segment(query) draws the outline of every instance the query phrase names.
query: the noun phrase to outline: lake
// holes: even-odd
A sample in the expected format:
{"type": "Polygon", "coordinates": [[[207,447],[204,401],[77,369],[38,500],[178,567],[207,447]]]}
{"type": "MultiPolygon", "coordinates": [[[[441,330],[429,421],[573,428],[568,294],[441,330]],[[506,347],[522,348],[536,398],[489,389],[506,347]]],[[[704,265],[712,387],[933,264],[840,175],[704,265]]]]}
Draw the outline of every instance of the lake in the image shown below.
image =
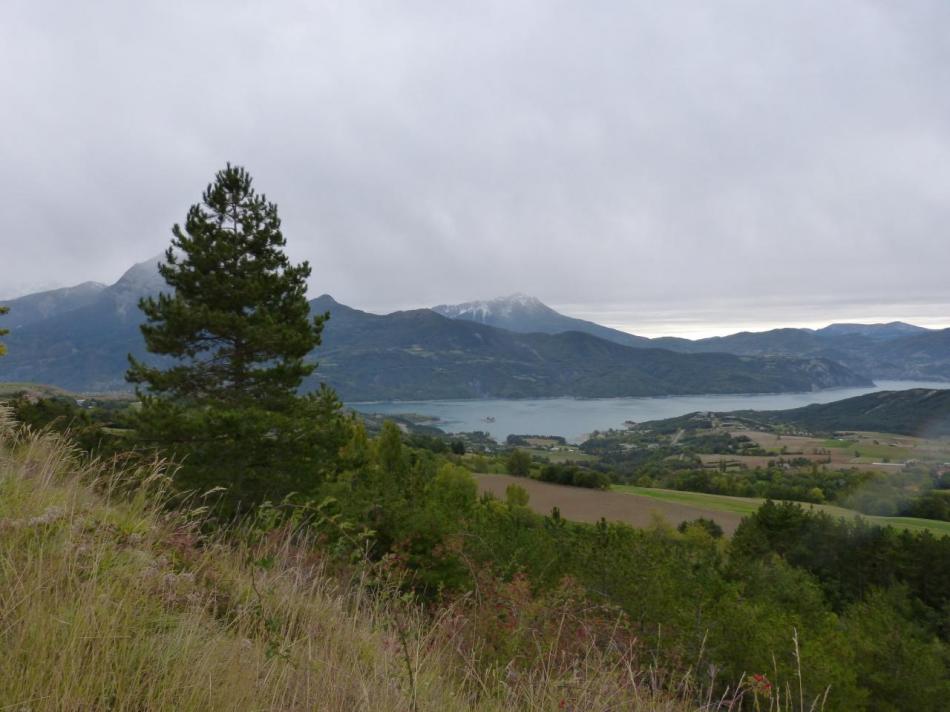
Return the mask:
{"type": "Polygon", "coordinates": [[[485,431],[502,443],[509,434],[530,434],[559,435],[571,442],[580,442],[592,431],[623,428],[626,420],[638,422],[674,417],[697,411],[772,410],[795,408],[816,403],[825,403],[883,390],[902,390],[912,388],[950,388],[950,382],[880,381],[873,387],[835,389],[798,393],[731,395],[706,395],[589,399],[561,398],[514,400],[501,399],[354,403],[349,406],[362,412],[386,414],[418,414],[438,418],[433,424],[447,432],[485,431]]]}

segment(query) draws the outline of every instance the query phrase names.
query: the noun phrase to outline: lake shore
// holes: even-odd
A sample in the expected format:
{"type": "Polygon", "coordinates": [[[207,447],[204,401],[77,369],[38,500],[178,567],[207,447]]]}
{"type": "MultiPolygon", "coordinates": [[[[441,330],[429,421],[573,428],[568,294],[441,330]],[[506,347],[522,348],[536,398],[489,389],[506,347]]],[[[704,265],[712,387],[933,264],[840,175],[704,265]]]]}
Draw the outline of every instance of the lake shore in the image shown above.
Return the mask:
{"type": "Polygon", "coordinates": [[[912,388],[948,389],[950,383],[922,381],[879,381],[872,387],[833,389],[797,393],[730,395],[711,395],[589,399],[557,398],[514,400],[496,399],[484,400],[420,401],[353,403],[347,404],[357,411],[387,415],[417,414],[438,419],[427,423],[448,432],[485,431],[501,443],[511,434],[535,434],[560,436],[573,443],[581,442],[594,430],[623,429],[626,421],[640,422],[679,416],[698,411],[775,410],[795,408],[817,403],[827,403],[882,390],[904,390],[912,388]]]}

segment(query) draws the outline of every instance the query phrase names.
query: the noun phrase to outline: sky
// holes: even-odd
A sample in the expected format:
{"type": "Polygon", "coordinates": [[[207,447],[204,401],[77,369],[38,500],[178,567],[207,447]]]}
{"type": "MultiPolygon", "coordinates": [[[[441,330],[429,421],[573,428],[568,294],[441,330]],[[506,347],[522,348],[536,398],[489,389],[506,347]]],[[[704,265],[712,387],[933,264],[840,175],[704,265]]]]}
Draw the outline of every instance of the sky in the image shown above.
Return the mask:
{"type": "Polygon", "coordinates": [[[760,0],[571,2],[566,0],[295,1],[3,0],[0,28],[0,298],[90,280],[112,283],[129,265],[157,255],[215,172],[229,161],[249,168],[258,189],[278,204],[291,258],[312,262],[311,294],[330,293],[342,303],[379,312],[526,292],[573,315],[648,335],[700,336],[776,326],[901,319],[950,327],[950,5],[945,0],[764,2],[760,0]]]}

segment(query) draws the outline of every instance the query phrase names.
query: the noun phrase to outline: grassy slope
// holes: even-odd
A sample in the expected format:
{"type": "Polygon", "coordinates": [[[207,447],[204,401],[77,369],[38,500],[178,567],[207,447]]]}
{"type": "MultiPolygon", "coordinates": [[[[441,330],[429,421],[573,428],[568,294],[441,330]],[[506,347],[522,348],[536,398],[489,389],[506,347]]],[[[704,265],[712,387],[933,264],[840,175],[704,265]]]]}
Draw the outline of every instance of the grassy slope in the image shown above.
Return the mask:
{"type": "Polygon", "coordinates": [[[696,707],[631,681],[627,670],[579,666],[566,679],[553,676],[554,662],[541,656],[533,671],[512,679],[504,670],[484,671],[463,655],[450,625],[423,617],[417,609],[368,596],[365,586],[343,584],[322,572],[316,548],[292,544],[278,533],[253,547],[232,541],[201,539],[186,515],[164,513],[160,507],[164,479],[158,470],[127,472],[80,464],[61,441],[17,430],[0,410],[0,650],[0,705],[3,709],[162,710],[558,710],[568,689],[578,709],[684,710],[696,707]]]}
{"type": "MultiPolygon", "coordinates": [[[[341,593],[328,581],[287,559],[291,551],[251,552],[214,545],[201,549],[194,546],[194,531],[184,520],[163,518],[140,489],[130,502],[111,502],[81,480],[99,475],[94,470],[75,475],[63,448],[44,439],[20,442],[15,459],[4,453],[0,468],[0,646],[9,653],[0,657],[0,700],[18,709],[180,709],[184,710],[335,709],[405,710],[409,705],[404,664],[397,655],[388,654],[380,620],[384,610],[341,593]],[[283,563],[267,572],[252,570],[246,560],[277,554],[283,563]]],[[[438,663],[422,648],[410,651],[417,661],[420,704],[432,709],[467,709],[443,679],[438,663]]]]}
{"type": "MultiPolygon", "coordinates": [[[[649,497],[662,501],[679,503],[710,510],[712,512],[731,512],[745,515],[753,513],[766,500],[760,499],[641,487],[630,485],[614,485],[614,490],[633,495],[649,497]]],[[[937,535],[950,535],[950,522],[945,522],[907,517],[891,517],[864,515],[856,511],[831,505],[818,505],[802,504],[806,507],[814,507],[833,515],[845,517],[860,516],[876,524],[917,531],[928,530],[937,535]]]]}

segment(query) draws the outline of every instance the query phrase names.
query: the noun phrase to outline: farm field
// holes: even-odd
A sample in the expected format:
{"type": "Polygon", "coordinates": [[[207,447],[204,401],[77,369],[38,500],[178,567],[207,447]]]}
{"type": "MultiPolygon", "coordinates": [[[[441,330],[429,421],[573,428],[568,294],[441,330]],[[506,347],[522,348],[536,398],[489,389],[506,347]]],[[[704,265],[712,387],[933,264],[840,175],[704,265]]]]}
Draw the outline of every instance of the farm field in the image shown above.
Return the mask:
{"type": "Polygon", "coordinates": [[[562,516],[570,521],[595,522],[603,518],[609,521],[620,521],[636,527],[649,526],[658,515],[674,525],[701,517],[712,518],[729,534],[733,533],[741,520],[743,514],[725,509],[717,509],[613,490],[603,491],[546,483],[526,478],[507,475],[475,474],[475,478],[481,492],[490,492],[500,499],[504,499],[506,487],[513,484],[524,488],[529,494],[529,507],[540,514],[549,514],[554,506],[558,507],[562,516]]]}
{"type": "Polygon", "coordinates": [[[766,467],[780,457],[792,458],[803,457],[821,466],[835,467],[841,469],[855,469],[891,473],[898,472],[904,467],[903,462],[887,462],[873,461],[869,458],[861,459],[836,459],[832,456],[830,464],[828,461],[829,455],[822,455],[789,453],[783,456],[743,455],[729,454],[700,454],[699,457],[706,467],[718,467],[722,461],[728,466],[740,465],[747,468],[766,467]]]}
{"type": "MultiPolygon", "coordinates": [[[[899,459],[915,459],[937,461],[950,461],[950,440],[943,438],[926,438],[894,435],[876,432],[849,432],[844,434],[847,440],[857,440],[856,449],[865,457],[899,459]]],[[[842,446],[855,448],[854,444],[842,446]]],[[[826,447],[834,441],[826,441],[826,447]]]]}
{"type": "Polygon", "coordinates": [[[868,470],[886,473],[899,473],[906,463],[916,460],[931,462],[950,462],[950,442],[944,439],[927,439],[876,432],[843,432],[837,438],[814,437],[726,427],[708,432],[727,432],[734,437],[747,437],[772,455],[700,453],[699,457],[705,467],[743,467],[747,468],[766,467],[779,458],[802,458],[829,468],[868,470]]]}
{"type": "Polygon", "coordinates": [[[535,448],[524,448],[533,458],[537,457],[552,463],[579,463],[596,461],[596,457],[580,451],[575,448],[571,449],[565,448],[554,450],[535,448]]]}
{"type": "Polygon", "coordinates": [[[543,460],[550,463],[563,464],[573,464],[594,461],[595,457],[581,451],[576,445],[567,443],[563,438],[527,435],[529,436],[518,436],[516,442],[510,444],[525,451],[533,458],[543,460]]]}
{"type": "Polygon", "coordinates": [[[831,458],[831,464],[838,466],[864,466],[885,461],[897,464],[907,460],[950,456],[950,442],[875,432],[843,432],[841,438],[825,438],[787,435],[746,429],[729,429],[732,436],[746,436],[766,450],[780,452],[784,449],[787,456],[805,457],[821,463],[831,458]]]}
{"type": "MultiPolygon", "coordinates": [[[[685,505],[706,511],[706,516],[718,520],[713,513],[732,513],[741,517],[752,513],[765,501],[764,499],[737,497],[703,493],[640,487],[631,485],[615,485],[611,490],[631,496],[652,498],[660,501],[685,505]]],[[[861,516],[869,521],[882,526],[888,525],[913,531],[927,530],[936,535],[950,535],[950,522],[946,522],[908,517],[889,517],[866,515],[842,507],[802,503],[802,507],[815,508],[836,516],[847,517],[861,516]]]]}
{"type": "MultiPolygon", "coordinates": [[[[563,518],[583,522],[595,522],[603,518],[609,521],[620,521],[636,527],[649,526],[658,515],[673,525],[701,517],[712,519],[721,526],[726,534],[732,534],[743,517],[755,512],[765,500],[759,499],[640,487],[629,485],[615,485],[609,492],[547,483],[527,478],[496,474],[474,474],[480,491],[489,492],[500,499],[504,499],[506,487],[515,484],[528,491],[530,508],[540,514],[550,514],[553,507],[558,507],[563,518]]],[[[855,511],[830,505],[802,504],[807,508],[813,507],[836,516],[847,517],[861,516],[875,524],[916,531],[928,530],[936,536],[950,535],[950,523],[906,517],[885,517],[861,515],[855,511]]]]}

